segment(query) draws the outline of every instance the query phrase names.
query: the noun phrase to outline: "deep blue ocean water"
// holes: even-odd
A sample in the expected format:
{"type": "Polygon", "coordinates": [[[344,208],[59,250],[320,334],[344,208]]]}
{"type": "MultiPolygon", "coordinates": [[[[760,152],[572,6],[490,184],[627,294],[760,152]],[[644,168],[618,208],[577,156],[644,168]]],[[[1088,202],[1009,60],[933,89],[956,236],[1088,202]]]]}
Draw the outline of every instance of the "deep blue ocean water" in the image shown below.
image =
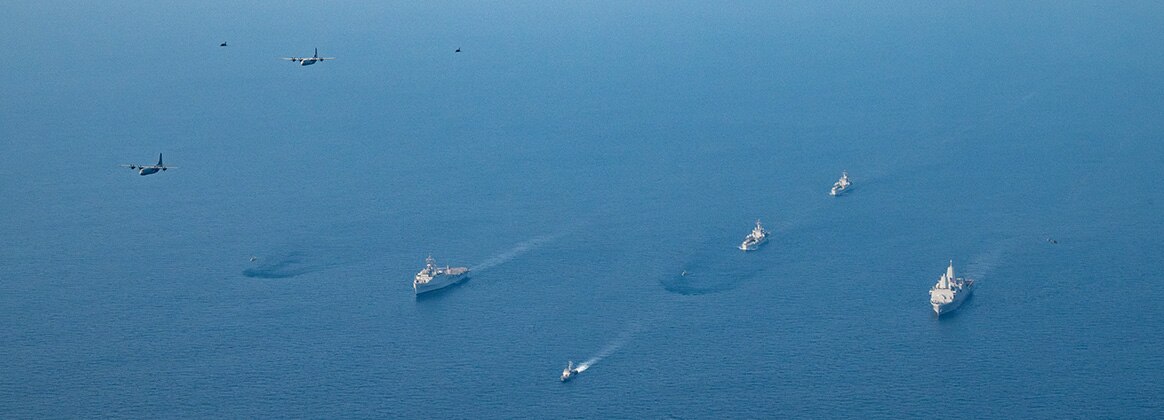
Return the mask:
{"type": "Polygon", "coordinates": [[[20,2],[2,6],[0,34],[5,50],[0,126],[0,415],[9,418],[72,417],[712,418],[857,417],[1159,418],[1164,410],[1163,222],[1164,7],[1152,2],[905,2],[575,3],[509,2],[481,4],[146,2],[20,2]],[[980,283],[973,297],[952,316],[935,319],[926,293],[949,262],[980,283]],[[475,267],[471,280],[429,298],[415,300],[409,282],[429,253],[443,263],[475,267]],[[760,217],[775,235],[761,251],[746,254],[734,249],[760,217]],[[176,169],[143,178],[117,164],[152,162],[160,151],[176,169]],[[571,383],[557,382],[566,360],[600,359],[571,383]],[[339,59],[303,68],[276,58],[312,53],[339,59]],[[842,170],[848,170],[856,188],[838,199],[826,194],[842,170]]]}

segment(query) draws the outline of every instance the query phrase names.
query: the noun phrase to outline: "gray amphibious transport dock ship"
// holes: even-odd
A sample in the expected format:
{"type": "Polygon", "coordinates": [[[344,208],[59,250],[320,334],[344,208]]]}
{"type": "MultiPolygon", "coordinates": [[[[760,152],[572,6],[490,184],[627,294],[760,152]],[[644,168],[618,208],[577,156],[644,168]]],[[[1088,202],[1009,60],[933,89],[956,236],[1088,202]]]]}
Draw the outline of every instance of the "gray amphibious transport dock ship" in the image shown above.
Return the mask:
{"type": "Polygon", "coordinates": [[[955,277],[954,269],[951,261],[945,273],[941,276],[936,284],[930,290],[930,301],[934,311],[937,316],[953,311],[959,307],[963,301],[972,294],[974,286],[974,280],[955,277]]]}

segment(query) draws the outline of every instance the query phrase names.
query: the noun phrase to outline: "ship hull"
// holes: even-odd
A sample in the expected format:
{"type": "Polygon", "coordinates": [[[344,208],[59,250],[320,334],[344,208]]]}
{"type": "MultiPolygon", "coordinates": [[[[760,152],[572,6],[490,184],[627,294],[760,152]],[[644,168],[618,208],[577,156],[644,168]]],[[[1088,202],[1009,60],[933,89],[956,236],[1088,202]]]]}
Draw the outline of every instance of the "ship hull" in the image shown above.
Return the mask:
{"type": "Polygon", "coordinates": [[[757,242],[746,242],[741,244],[738,248],[743,251],[753,251],[758,249],[762,245],[767,242],[766,238],[762,240],[757,242]]]}
{"type": "Polygon", "coordinates": [[[457,275],[447,275],[437,276],[428,282],[421,284],[414,283],[414,291],[416,295],[434,291],[456,284],[468,278],[468,274],[461,274],[457,275]]]}
{"type": "Polygon", "coordinates": [[[971,288],[962,292],[957,295],[954,300],[948,303],[931,303],[935,316],[939,317],[954,311],[958,309],[965,300],[969,298],[973,291],[971,288]]]}

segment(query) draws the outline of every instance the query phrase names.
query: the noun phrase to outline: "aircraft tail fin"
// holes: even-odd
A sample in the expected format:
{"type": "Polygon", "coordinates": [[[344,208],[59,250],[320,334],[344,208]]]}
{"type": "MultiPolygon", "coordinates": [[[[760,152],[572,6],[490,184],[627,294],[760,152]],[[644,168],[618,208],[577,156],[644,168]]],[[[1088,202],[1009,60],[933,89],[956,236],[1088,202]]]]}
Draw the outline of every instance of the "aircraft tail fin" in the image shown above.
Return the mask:
{"type": "Polygon", "coordinates": [[[163,166],[162,154],[160,152],[159,155],[159,160],[157,165],[159,166],[163,166]]]}
{"type": "Polygon", "coordinates": [[[312,56],[318,58],[318,48],[315,48],[314,55],[312,56]]]}

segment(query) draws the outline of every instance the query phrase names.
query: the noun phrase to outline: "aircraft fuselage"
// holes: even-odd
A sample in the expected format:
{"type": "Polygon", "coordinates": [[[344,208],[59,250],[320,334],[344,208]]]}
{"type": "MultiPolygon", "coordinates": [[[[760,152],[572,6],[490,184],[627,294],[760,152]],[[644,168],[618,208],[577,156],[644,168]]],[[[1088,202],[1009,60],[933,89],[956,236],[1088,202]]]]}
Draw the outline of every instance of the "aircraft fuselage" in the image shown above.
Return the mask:
{"type": "Polygon", "coordinates": [[[314,64],[318,61],[321,61],[314,59],[310,58],[306,58],[301,60],[301,66],[306,66],[314,64]]]}
{"type": "Polygon", "coordinates": [[[156,167],[141,167],[138,174],[142,176],[154,174],[160,171],[160,168],[156,167]]]}

